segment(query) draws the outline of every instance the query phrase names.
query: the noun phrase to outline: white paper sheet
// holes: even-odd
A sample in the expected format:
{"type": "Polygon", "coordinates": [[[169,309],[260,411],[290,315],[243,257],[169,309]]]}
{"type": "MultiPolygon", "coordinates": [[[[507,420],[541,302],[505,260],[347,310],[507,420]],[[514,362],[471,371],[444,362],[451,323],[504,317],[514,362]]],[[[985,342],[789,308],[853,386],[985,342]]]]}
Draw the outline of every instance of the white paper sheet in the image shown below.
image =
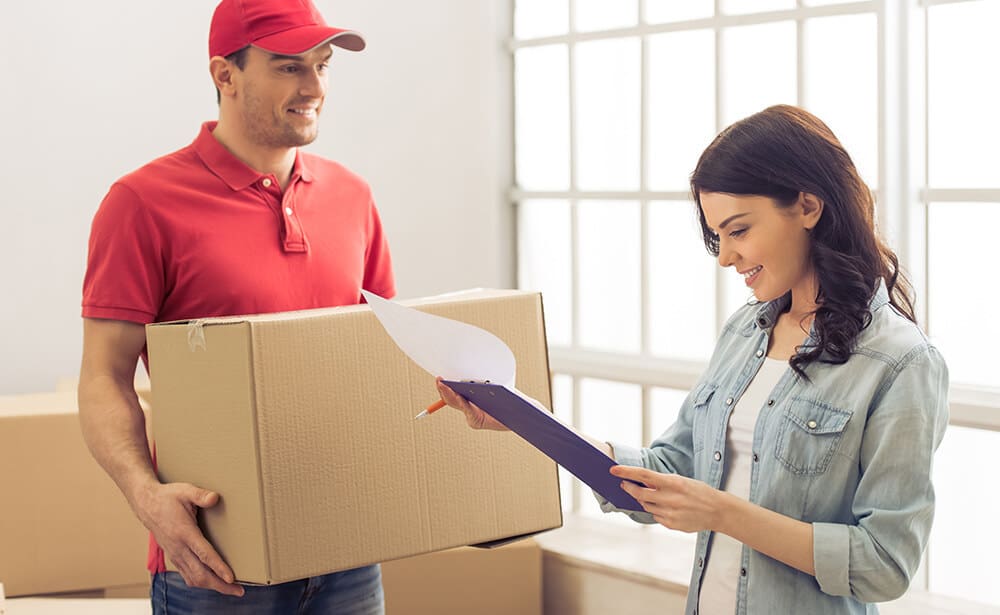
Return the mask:
{"type": "Polygon", "coordinates": [[[384,328],[400,349],[423,369],[432,375],[455,381],[462,380],[486,381],[514,388],[516,375],[516,361],[510,348],[495,335],[476,326],[423,312],[399,304],[363,290],[363,295],[384,328]]]}

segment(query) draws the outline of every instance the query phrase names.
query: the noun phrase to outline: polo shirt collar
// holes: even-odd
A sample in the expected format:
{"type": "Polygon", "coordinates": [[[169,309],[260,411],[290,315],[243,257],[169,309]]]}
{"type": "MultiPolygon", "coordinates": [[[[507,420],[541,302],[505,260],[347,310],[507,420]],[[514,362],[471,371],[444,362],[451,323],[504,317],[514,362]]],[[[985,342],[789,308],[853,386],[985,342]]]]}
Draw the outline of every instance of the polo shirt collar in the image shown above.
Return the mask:
{"type": "MultiPolygon", "coordinates": [[[[235,156],[220,143],[212,134],[217,125],[217,121],[203,122],[200,132],[193,144],[194,150],[208,168],[228,185],[232,190],[237,191],[246,189],[264,175],[251,168],[235,156]]],[[[298,178],[310,183],[314,178],[305,161],[300,149],[296,149],[296,157],[292,172],[292,184],[298,178]]]]}
{"type": "Polygon", "coordinates": [[[292,172],[292,182],[293,184],[297,177],[303,181],[309,183],[313,181],[313,175],[307,164],[301,148],[296,148],[296,156],[292,172]]]}

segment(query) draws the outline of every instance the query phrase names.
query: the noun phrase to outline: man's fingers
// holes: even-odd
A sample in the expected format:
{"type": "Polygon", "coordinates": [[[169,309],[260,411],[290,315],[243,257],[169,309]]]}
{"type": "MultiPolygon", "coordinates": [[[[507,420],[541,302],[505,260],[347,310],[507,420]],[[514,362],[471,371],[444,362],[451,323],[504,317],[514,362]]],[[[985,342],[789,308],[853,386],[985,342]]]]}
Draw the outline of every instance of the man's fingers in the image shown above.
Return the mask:
{"type": "Polygon", "coordinates": [[[209,508],[214,506],[219,502],[219,497],[217,493],[198,487],[190,485],[185,494],[188,499],[195,505],[201,508],[209,508]]]}
{"type": "Polygon", "coordinates": [[[198,560],[202,564],[214,573],[214,575],[227,584],[232,584],[234,581],[234,576],[230,568],[225,563],[217,552],[205,538],[198,536],[190,547],[191,551],[198,560]]]}
{"type": "Polygon", "coordinates": [[[215,570],[206,562],[202,561],[203,557],[210,559],[205,552],[200,553],[192,550],[187,550],[181,558],[183,564],[176,562],[185,581],[189,586],[210,589],[223,594],[239,597],[244,594],[244,589],[239,585],[232,582],[232,574],[224,564],[224,575],[220,575],[219,571],[215,570]],[[226,572],[229,576],[224,576],[226,572]]]}

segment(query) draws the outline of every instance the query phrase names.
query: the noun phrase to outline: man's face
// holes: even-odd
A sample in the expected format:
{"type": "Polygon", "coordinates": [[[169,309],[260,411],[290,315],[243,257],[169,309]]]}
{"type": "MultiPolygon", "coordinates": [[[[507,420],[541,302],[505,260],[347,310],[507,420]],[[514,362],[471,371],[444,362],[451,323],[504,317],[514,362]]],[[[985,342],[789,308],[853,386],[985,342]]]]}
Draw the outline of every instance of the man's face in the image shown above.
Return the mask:
{"type": "Polygon", "coordinates": [[[331,45],[322,45],[312,50],[296,56],[277,55],[255,47],[249,47],[244,70],[235,72],[234,79],[237,84],[236,102],[246,138],[257,145],[269,148],[290,148],[310,144],[318,135],[318,121],[327,89],[327,73],[332,50],[331,45]]]}

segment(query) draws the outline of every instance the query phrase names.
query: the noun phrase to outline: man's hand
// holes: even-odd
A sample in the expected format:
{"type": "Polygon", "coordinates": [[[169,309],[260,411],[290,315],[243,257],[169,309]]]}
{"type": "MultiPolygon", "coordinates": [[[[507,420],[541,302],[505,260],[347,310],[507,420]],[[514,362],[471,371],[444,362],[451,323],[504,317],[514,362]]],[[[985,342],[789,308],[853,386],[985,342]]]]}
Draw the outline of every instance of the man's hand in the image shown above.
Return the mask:
{"type": "Polygon", "coordinates": [[[161,484],[154,470],[146,436],[145,419],[132,384],[138,359],[145,344],[144,326],[136,323],[86,318],[84,322],[84,349],[79,389],[79,412],[83,436],[94,457],[116,483],[143,524],[149,529],[189,586],[211,589],[228,595],[243,596],[243,588],[234,584],[234,574],[202,534],[196,523],[196,509],[215,506],[219,495],[188,484],[161,484]]]}
{"type": "Polygon", "coordinates": [[[137,503],[137,511],[142,522],[150,530],[170,561],[175,565],[188,586],[214,590],[220,593],[239,597],[244,595],[244,589],[234,582],[234,573],[203,535],[196,522],[196,516],[198,508],[210,508],[219,502],[219,494],[185,483],[155,484],[142,495],[137,503]]]}
{"type": "Polygon", "coordinates": [[[449,387],[443,383],[443,379],[439,377],[436,380],[437,388],[442,400],[448,405],[462,411],[465,415],[468,425],[474,429],[484,429],[502,431],[508,431],[508,428],[484,411],[456,393],[449,387]]]}

